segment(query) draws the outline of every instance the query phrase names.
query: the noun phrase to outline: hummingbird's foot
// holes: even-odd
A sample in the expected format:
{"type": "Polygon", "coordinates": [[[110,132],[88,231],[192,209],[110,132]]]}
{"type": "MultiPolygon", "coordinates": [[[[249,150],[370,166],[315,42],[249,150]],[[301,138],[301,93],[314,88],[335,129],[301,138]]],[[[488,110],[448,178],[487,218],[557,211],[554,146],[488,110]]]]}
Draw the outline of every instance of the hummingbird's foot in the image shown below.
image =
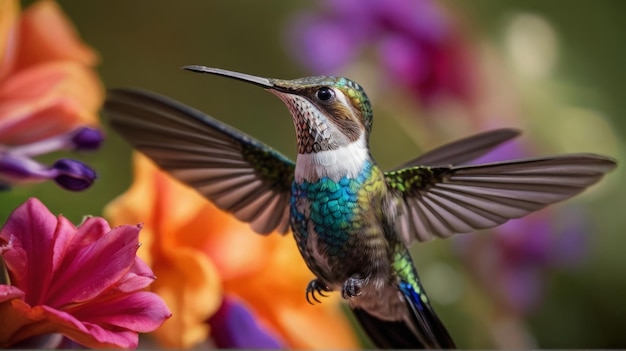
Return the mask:
{"type": "Polygon", "coordinates": [[[365,280],[361,279],[359,275],[354,275],[347,279],[344,283],[342,291],[342,297],[347,300],[347,299],[355,297],[361,295],[361,289],[365,284],[365,280]]]}
{"type": "Polygon", "coordinates": [[[311,297],[315,302],[321,303],[321,301],[316,297],[316,293],[322,297],[326,297],[329,295],[325,295],[324,292],[328,292],[333,291],[318,279],[313,279],[315,280],[310,281],[306,289],[306,298],[308,303],[312,305],[315,304],[311,301],[311,297]]]}

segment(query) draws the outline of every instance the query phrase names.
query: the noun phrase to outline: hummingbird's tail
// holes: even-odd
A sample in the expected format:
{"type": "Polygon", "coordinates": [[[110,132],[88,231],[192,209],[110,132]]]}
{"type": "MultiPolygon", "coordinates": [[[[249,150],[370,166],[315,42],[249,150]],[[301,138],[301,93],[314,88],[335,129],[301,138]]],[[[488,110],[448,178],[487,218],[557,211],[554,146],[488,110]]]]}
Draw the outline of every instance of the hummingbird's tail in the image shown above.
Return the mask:
{"type": "Polygon", "coordinates": [[[404,320],[391,321],[381,319],[360,308],[353,308],[353,313],[360,324],[373,343],[379,348],[392,349],[452,349],[457,348],[445,327],[429,304],[421,301],[418,295],[410,284],[401,281],[400,290],[408,312],[404,320]]]}

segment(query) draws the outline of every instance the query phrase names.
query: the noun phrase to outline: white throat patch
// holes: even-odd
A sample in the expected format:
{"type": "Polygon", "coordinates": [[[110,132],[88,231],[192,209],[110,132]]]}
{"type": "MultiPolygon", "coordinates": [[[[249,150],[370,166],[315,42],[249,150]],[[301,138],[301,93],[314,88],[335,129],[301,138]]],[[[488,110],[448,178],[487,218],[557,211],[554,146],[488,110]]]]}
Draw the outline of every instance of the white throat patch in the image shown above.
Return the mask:
{"type": "Polygon", "coordinates": [[[298,182],[306,181],[311,182],[316,181],[321,178],[326,177],[336,181],[345,176],[352,178],[356,178],[362,170],[364,165],[370,158],[364,135],[362,135],[358,140],[345,146],[332,150],[323,151],[303,154],[299,153],[297,156],[295,174],[295,180],[298,182]]]}

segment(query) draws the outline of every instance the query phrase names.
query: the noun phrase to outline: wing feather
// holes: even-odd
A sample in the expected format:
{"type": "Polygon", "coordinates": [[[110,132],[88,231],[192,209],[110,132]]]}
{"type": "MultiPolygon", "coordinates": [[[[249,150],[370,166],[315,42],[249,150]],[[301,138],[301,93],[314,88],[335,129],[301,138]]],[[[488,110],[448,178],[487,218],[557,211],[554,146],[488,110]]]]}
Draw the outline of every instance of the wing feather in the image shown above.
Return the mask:
{"type": "Polygon", "coordinates": [[[394,168],[394,170],[426,165],[433,166],[446,166],[463,164],[478,158],[486,154],[501,144],[518,136],[520,131],[513,129],[504,128],[489,131],[478,134],[438,147],[394,168]]]}
{"type": "Polygon", "coordinates": [[[398,234],[407,245],[415,241],[426,241],[436,237],[448,237],[454,234],[467,232],[494,227],[514,218],[518,218],[556,202],[562,201],[579,193],[602,178],[604,174],[615,168],[616,164],[613,159],[591,154],[573,154],[551,157],[526,159],[477,165],[450,167],[414,167],[392,172],[385,173],[387,183],[399,204],[399,215],[396,221],[398,234]]]}
{"type": "Polygon", "coordinates": [[[177,179],[193,188],[223,210],[233,213],[240,220],[249,222],[255,231],[264,234],[277,230],[285,234],[289,228],[288,206],[295,165],[289,159],[257,140],[196,110],[170,99],[151,93],[135,90],[117,89],[109,91],[104,108],[105,114],[109,117],[111,126],[134,147],[152,159],[160,167],[177,179]]]}

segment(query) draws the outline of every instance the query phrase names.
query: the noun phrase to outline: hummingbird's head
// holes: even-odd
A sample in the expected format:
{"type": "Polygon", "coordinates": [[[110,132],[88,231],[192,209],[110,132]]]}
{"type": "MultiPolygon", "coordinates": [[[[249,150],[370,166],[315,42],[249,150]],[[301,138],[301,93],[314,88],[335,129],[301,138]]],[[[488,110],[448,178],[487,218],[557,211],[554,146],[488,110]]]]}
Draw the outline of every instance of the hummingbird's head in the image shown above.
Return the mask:
{"type": "Polygon", "coordinates": [[[183,68],[196,72],[214,74],[233,78],[260,86],[278,96],[287,106],[292,116],[296,131],[299,154],[308,154],[338,149],[356,142],[367,144],[372,124],[372,112],[371,105],[362,87],[356,83],[345,78],[321,76],[301,78],[293,80],[270,79],[229,71],[201,66],[187,66],[183,68]]]}

